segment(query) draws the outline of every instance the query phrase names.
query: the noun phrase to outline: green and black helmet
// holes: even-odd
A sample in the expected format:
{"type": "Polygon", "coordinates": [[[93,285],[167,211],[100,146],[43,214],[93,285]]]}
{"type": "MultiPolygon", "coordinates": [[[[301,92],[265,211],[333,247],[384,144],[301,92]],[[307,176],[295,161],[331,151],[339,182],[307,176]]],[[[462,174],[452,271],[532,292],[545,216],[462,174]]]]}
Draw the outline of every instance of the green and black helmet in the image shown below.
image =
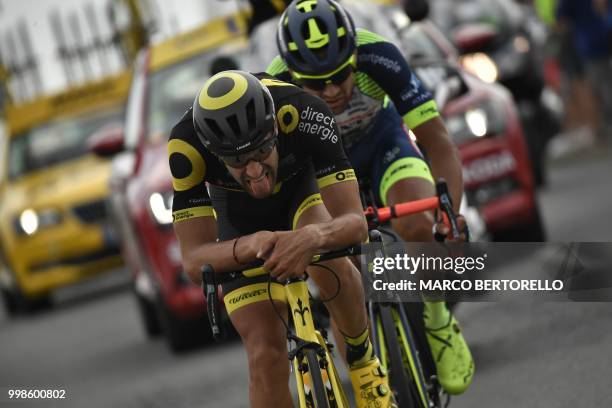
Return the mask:
{"type": "Polygon", "coordinates": [[[354,24],[349,14],[336,2],[332,0],[294,0],[286,9],[280,18],[277,34],[277,45],[281,56],[291,70],[301,75],[314,76],[330,73],[349,62],[356,48],[356,37],[354,24]]]}
{"type": "Polygon", "coordinates": [[[275,117],[273,99],[268,89],[254,76],[247,72],[235,70],[221,72],[208,79],[196,97],[193,106],[193,120],[196,133],[203,144],[214,154],[221,157],[229,157],[242,155],[254,151],[270,140],[276,137],[275,117]]]}

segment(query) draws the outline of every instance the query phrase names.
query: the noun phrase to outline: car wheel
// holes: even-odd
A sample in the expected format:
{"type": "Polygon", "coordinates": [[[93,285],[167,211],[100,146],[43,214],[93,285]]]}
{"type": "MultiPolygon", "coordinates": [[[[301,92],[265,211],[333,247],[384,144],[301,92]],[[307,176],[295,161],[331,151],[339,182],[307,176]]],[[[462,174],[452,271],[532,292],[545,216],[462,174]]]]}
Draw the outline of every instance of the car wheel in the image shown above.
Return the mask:
{"type": "Polygon", "coordinates": [[[494,241],[501,242],[545,242],[547,237],[539,209],[537,207],[531,221],[529,224],[503,231],[495,232],[494,235],[494,241]]]}
{"type": "Polygon", "coordinates": [[[162,333],[162,329],[156,309],[154,304],[142,296],[137,293],[135,293],[136,300],[137,302],[140,315],[146,335],[150,338],[157,337],[162,333]]]}
{"type": "Polygon", "coordinates": [[[4,308],[8,316],[11,317],[17,316],[21,310],[20,309],[18,300],[12,292],[7,289],[2,288],[0,291],[2,298],[4,308]]]}
{"type": "Polygon", "coordinates": [[[45,311],[51,308],[53,304],[50,295],[45,295],[39,296],[35,298],[28,298],[22,295],[18,299],[22,310],[29,314],[32,313],[37,313],[45,311]]]}
{"type": "Polygon", "coordinates": [[[208,322],[206,318],[188,319],[183,319],[177,316],[167,305],[160,296],[158,297],[157,306],[160,323],[169,346],[173,352],[179,352],[189,350],[207,343],[211,340],[212,336],[211,330],[208,322]]]}
{"type": "Polygon", "coordinates": [[[536,242],[545,242],[547,238],[545,230],[539,209],[536,207],[535,213],[533,218],[531,222],[523,231],[523,236],[525,241],[536,242]]]}

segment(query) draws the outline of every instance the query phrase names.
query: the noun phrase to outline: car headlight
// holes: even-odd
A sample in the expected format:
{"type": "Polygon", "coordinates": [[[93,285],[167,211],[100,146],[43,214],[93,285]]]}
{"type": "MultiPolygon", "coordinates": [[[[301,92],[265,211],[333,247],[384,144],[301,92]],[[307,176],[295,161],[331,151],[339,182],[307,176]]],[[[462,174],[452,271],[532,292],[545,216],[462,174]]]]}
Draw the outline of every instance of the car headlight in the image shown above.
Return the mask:
{"type": "Polygon", "coordinates": [[[462,113],[446,118],[445,122],[451,136],[457,145],[474,139],[504,132],[506,127],[505,112],[504,107],[502,102],[492,99],[488,99],[462,113]]]}
{"type": "Polygon", "coordinates": [[[474,136],[479,137],[484,137],[487,133],[487,116],[485,111],[480,108],[470,110],[465,113],[465,119],[468,127],[474,136]]]}
{"type": "Polygon", "coordinates": [[[38,231],[39,229],[59,224],[62,219],[61,213],[57,209],[48,208],[46,209],[37,210],[29,209],[25,209],[16,219],[14,223],[16,231],[20,234],[32,235],[38,231]]]}
{"type": "Polygon", "coordinates": [[[497,65],[487,54],[478,52],[480,53],[472,53],[464,55],[460,58],[460,62],[464,69],[481,79],[483,81],[489,83],[494,83],[498,78],[499,73],[497,65]]]}
{"type": "Polygon", "coordinates": [[[519,53],[527,53],[530,51],[531,47],[530,42],[528,38],[522,35],[518,35],[516,36],[515,36],[512,42],[514,49],[519,53]]]}
{"type": "Polygon", "coordinates": [[[161,225],[166,225],[171,224],[173,220],[172,215],[172,210],[173,192],[167,192],[163,193],[155,192],[149,198],[149,207],[154,218],[157,223],[161,225]]]}

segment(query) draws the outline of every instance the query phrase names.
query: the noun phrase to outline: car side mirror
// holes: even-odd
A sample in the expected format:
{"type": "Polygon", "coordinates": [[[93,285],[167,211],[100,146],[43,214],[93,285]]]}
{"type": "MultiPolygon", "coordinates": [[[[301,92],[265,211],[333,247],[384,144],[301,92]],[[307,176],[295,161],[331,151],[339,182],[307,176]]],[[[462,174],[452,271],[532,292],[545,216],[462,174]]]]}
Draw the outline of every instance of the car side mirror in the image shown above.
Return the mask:
{"type": "Polygon", "coordinates": [[[453,30],[452,37],[455,44],[459,49],[462,54],[481,50],[493,40],[497,36],[498,32],[495,28],[488,24],[466,24],[458,27],[457,29],[453,30]]]}
{"type": "Polygon", "coordinates": [[[110,157],[124,150],[124,135],[123,126],[118,123],[112,123],[104,126],[90,136],[87,143],[89,151],[100,157],[110,157]]]}

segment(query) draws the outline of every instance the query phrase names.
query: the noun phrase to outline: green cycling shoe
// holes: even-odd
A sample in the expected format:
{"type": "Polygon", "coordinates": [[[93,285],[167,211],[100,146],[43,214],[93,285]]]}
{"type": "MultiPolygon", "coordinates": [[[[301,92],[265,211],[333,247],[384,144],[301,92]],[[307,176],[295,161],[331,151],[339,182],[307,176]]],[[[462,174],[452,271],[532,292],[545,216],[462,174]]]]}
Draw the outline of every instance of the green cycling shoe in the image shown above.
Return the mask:
{"type": "Polygon", "coordinates": [[[463,393],[471,384],[475,368],[473,359],[470,351],[464,339],[456,319],[450,314],[448,323],[444,326],[434,329],[426,328],[427,339],[435,362],[438,375],[438,379],[443,388],[451,395],[455,395],[463,393]]]}

